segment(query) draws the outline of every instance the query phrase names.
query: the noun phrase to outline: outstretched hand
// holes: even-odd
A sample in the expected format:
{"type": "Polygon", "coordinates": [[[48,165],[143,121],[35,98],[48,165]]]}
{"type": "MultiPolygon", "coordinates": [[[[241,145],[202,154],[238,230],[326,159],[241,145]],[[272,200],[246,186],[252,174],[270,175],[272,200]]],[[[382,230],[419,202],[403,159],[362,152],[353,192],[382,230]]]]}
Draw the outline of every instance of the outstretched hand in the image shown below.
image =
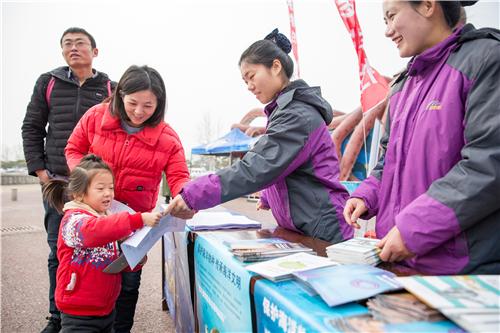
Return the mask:
{"type": "Polygon", "coordinates": [[[360,225],[357,222],[358,218],[362,215],[368,210],[365,203],[363,199],[357,198],[351,198],[347,200],[343,213],[345,221],[354,228],[360,229],[360,225]]]}
{"type": "Polygon", "coordinates": [[[191,210],[187,205],[181,195],[177,195],[169,204],[166,209],[164,213],[165,214],[169,214],[175,217],[177,217],[183,219],[191,219],[194,215],[196,212],[195,210],[191,210]]]}
{"type": "Polygon", "coordinates": [[[256,209],[259,210],[269,210],[270,208],[262,203],[263,202],[259,199],[256,204],[256,209]]]}

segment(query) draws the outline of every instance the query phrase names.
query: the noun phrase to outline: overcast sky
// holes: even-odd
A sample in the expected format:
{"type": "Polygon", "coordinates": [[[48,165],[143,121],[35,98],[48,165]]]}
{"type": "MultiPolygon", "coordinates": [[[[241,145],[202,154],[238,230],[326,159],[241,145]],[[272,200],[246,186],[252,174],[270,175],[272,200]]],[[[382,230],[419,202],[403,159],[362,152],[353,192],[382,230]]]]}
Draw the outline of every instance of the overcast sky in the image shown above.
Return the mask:
{"type": "MultiPolygon", "coordinates": [[[[207,116],[222,135],[250,109],[261,105],[247,89],[242,80],[237,63],[242,52],[254,41],[262,38],[276,26],[289,37],[289,21],[286,0],[211,0],[71,1],[1,1],[2,31],[2,89],[2,149],[8,147],[12,151],[21,145],[21,126],[34,84],[39,75],[64,64],[59,41],[62,31],[71,26],[83,27],[95,37],[100,54],[94,61],[94,68],[109,74],[113,80],[118,80],[127,67],[133,64],[151,66],[157,69],[165,80],[169,104],[166,119],[179,134],[189,157],[192,147],[200,143],[200,127],[207,116]]],[[[357,61],[351,40],[332,0],[294,0],[301,77],[311,85],[321,86],[323,95],[335,109],[350,111],[359,104],[359,85],[357,61]]],[[[392,75],[404,66],[407,60],[400,58],[394,44],[385,37],[381,1],[358,1],[357,12],[364,35],[365,47],[371,65],[384,75],[392,75]]],[[[467,9],[469,21],[477,26],[499,26],[499,1],[482,0],[474,6],[467,9]]]]}

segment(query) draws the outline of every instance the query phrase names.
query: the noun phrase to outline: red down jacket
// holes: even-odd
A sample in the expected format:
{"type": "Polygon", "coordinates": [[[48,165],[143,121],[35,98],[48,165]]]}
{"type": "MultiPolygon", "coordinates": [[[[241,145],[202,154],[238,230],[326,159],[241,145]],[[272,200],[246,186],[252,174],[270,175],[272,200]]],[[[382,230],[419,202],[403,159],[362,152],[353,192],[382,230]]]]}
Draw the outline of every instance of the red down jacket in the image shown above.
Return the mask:
{"type": "Polygon", "coordinates": [[[155,209],[159,191],[159,187],[162,177],[162,171],[166,174],[168,184],[173,196],[177,195],[183,186],[189,179],[189,174],[182,145],[176,132],[167,124],[163,122],[154,127],[147,126],[135,134],[129,134],[123,129],[119,118],[112,116],[108,108],[109,103],[101,103],[88,110],[78,123],[68,141],[65,152],[68,165],[71,170],[79,163],[82,157],[89,153],[97,154],[110,166],[113,171],[115,179],[115,199],[126,204],[138,212],[147,212],[155,209]]]}

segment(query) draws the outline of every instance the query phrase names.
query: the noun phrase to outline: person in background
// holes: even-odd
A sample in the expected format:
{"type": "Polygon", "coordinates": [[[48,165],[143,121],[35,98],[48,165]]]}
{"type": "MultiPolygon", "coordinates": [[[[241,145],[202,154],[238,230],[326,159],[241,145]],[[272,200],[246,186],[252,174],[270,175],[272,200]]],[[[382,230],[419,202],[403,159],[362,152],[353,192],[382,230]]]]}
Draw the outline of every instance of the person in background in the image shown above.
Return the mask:
{"type": "Polygon", "coordinates": [[[369,218],[377,215],[376,234],[380,238],[381,256],[383,261],[400,262],[422,273],[429,274],[500,274],[500,234],[492,232],[500,219],[500,118],[499,114],[500,96],[500,31],[492,28],[475,29],[471,24],[455,26],[460,18],[461,6],[470,5],[477,1],[400,1],[386,0],[383,4],[383,14],[387,26],[385,35],[394,41],[401,57],[411,57],[406,70],[393,83],[389,103],[388,127],[382,143],[384,154],[369,178],[363,182],[348,201],[344,211],[346,221],[357,228],[357,217],[369,218]]]}
{"type": "Polygon", "coordinates": [[[238,162],[213,174],[201,177],[186,184],[179,195],[174,198],[167,209],[172,215],[181,217],[219,204],[263,189],[258,208],[271,210],[279,226],[334,243],[353,237],[353,231],[345,222],[341,212],[349,194],[338,179],[339,169],[335,148],[327,128],[333,117],[332,107],[321,96],[320,88],[308,86],[304,80],[291,81],[293,70],[293,62],[288,54],[291,50],[291,42],[276,29],[263,40],[256,41],[242,54],[239,62],[242,78],[248,88],[262,104],[266,104],[264,111],[268,119],[266,131],[252,149],[238,162]]]}
{"type": "MultiPolygon", "coordinates": [[[[183,148],[177,134],[164,120],[167,103],[165,85],[159,73],[151,67],[134,65],[128,68],[122,76],[109,102],[102,103],[91,108],[80,120],[70,137],[65,150],[68,165],[72,170],[86,154],[91,153],[101,156],[104,161],[109,164],[115,177],[115,198],[138,212],[150,212],[156,207],[163,171],[173,195],[177,194],[189,178],[189,174],[183,148]]],[[[114,327],[115,333],[130,332],[133,325],[136,305],[138,298],[142,270],[135,272],[122,272],[122,289],[116,304],[117,312],[114,327]]]]}
{"type": "MultiPolygon", "coordinates": [[[[106,74],[93,69],[93,59],[99,55],[95,40],[87,31],[81,28],[73,27],[64,31],[60,40],[62,54],[67,66],[57,68],[40,76],[36,82],[31,99],[28,105],[22,127],[23,148],[29,174],[38,177],[42,185],[55,178],[68,178],[69,172],[64,154],[64,150],[68,138],[82,115],[92,106],[101,102],[110,95],[114,85],[106,74]]],[[[57,252],[57,240],[60,222],[62,217],[58,212],[44,201],[43,203],[45,210],[44,223],[47,234],[47,240],[50,250],[48,258],[49,286],[49,312],[48,323],[42,332],[60,332],[60,313],[54,301],[54,291],[56,287],[56,273],[58,265],[57,252]]]]}
{"type": "Polygon", "coordinates": [[[167,204],[169,203],[171,199],[171,195],[172,195],[168,184],[167,181],[166,176],[164,173],[162,176],[161,190],[161,194],[164,198],[165,196],[165,204],[167,204]]]}
{"type": "MultiPolygon", "coordinates": [[[[102,271],[119,256],[118,241],[144,226],[155,227],[159,222],[162,213],[139,213],[131,214],[124,212],[109,215],[108,211],[114,198],[114,179],[111,169],[97,155],[89,154],[72,170],[69,181],[53,179],[43,185],[43,196],[50,206],[64,213],[58,238],[58,257],[60,261],[57,272],[58,282],[55,293],[56,304],[61,311],[62,332],[112,332],[115,302],[121,290],[121,274],[108,274],[102,271]],[[71,201],[64,203],[66,197],[72,197],[71,201]]],[[[138,267],[142,267],[143,261],[138,267]]]]}

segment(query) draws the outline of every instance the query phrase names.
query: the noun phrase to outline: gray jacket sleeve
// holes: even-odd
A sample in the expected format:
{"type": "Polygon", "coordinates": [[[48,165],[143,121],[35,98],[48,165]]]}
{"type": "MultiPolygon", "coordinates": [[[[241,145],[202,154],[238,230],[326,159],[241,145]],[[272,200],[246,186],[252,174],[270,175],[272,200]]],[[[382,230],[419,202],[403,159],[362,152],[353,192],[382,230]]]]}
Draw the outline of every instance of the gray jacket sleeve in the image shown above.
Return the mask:
{"type": "Polygon", "coordinates": [[[296,158],[304,147],[311,132],[311,122],[306,119],[307,115],[294,108],[286,108],[282,110],[276,110],[271,119],[266,133],[261,137],[252,150],[246,153],[242,160],[231,167],[219,171],[221,190],[221,200],[224,202],[246,194],[255,192],[269,186],[288,175],[309,158],[300,154],[302,161],[296,158]]]}
{"type": "Polygon", "coordinates": [[[473,78],[473,82],[465,106],[465,128],[464,135],[466,143],[461,152],[462,158],[444,177],[435,181],[431,186],[427,194],[454,211],[462,230],[469,228],[500,208],[500,86],[498,82],[500,75],[500,43],[496,43],[495,47],[489,49],[483,64],[478,69],[473,78]]]}

